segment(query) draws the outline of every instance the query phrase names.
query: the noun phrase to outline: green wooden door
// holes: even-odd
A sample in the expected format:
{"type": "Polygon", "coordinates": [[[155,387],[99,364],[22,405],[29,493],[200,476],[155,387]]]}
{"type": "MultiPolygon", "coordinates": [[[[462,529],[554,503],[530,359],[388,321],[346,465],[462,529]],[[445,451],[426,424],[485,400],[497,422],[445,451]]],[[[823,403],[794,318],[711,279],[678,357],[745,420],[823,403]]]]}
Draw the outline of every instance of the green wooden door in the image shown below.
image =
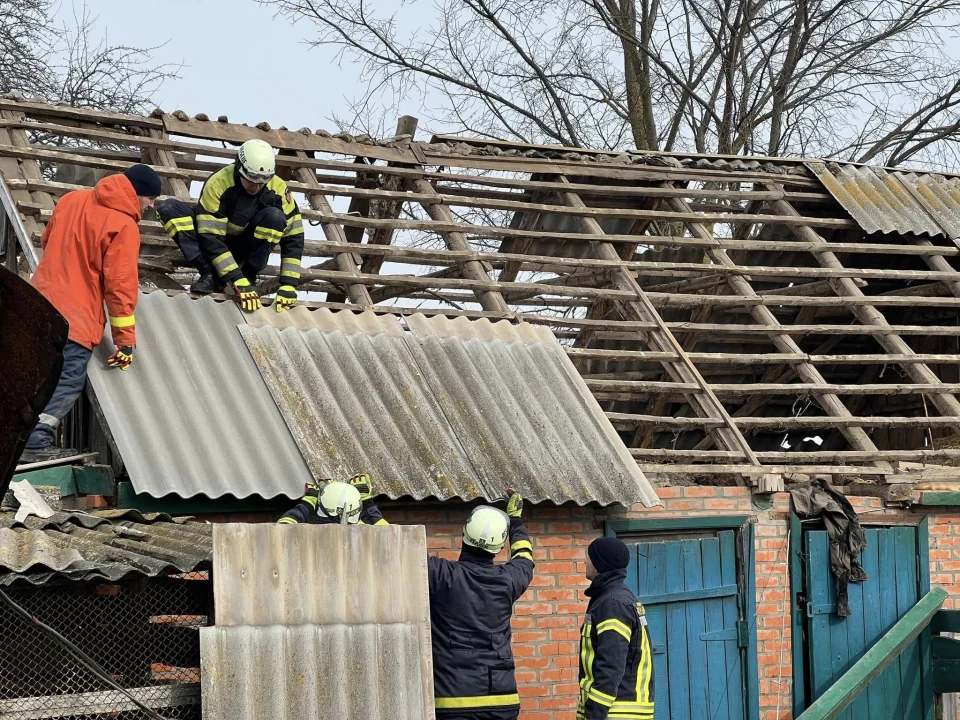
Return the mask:
{"type": "MultiPolygon", "coordinates": [[[[810,702],[816,700],[835,682],[917,602],[922,593],[920,558],[917,529],[913,527],[866,529],[867,549],[861,554],[861,563],[869,578],[862,584],[850,583],[848,593],[852,617],[845,618],[837,616],[835,580],[830,570],[830,542],[826,531],[808,531],[804,533],[806,616],[806,657],[809,673],[810,702]]],[[[905,649],[900,656],[840,717],[850,720],[932,720],[932,687],[929,671],[929,643],[922,637],[905,649]]]]}
{"type": "Polygon", "coordinates": [[[627,581],[646,608],[654,656],[655,690],[655,720],[746,720],[743,652],[745,628],[742,622],[741,587],[738,583],[737,560],[734,531],[720,531],[715,537],[638,543],[630,546],[632,559],[627,581]]]}

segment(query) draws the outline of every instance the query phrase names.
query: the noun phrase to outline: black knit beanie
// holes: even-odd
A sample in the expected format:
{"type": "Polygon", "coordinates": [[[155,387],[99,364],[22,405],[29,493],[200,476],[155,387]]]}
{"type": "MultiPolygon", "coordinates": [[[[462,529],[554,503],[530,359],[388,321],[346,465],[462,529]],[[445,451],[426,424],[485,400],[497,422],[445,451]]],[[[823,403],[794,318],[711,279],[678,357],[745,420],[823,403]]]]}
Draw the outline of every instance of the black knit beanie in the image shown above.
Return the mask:
{"type": "Polygon", "coordinates": [[[627,547],[620,539],[613,537],[603,537],[592,542],[588,548],[588,555],[598,573],[603,573],[626,569],[629,563],[629,551],[627,547]]]}
{"type": "Polygon", "coordinates": [[[162,190],[160,177],[150,166],[142,164],[138,164],[132,166],[123,173],[131,183],[137,195],[149,198],[154,198],[160,195],[162,190]]]}

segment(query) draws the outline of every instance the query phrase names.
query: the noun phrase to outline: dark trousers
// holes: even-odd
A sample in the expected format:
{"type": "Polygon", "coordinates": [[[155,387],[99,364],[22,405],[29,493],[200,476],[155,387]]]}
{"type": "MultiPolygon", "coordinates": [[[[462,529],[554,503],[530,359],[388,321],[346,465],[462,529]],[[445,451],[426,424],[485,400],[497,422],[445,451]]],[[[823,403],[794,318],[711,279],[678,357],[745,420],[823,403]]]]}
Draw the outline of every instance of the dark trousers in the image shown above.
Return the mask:
{"type": "Polygon", "coordinates": [[[223,247],[209,243],[206,236],[200,236],[195,229],[195,210],[178,199],[169,199],[157,204],[156,209],[165,230],[178,246],[188,266],[195,267],[203,271],[211,269],[211,261],[225,250],[229,250],[238,264],[244,277],[255,283],[258,273],[268,265],[269,257],[275,246],[254,236],[259,227],[280,232],[284,229],[286,221],[282,210],[272,207],[263,208],[255,214],[242,233],[235,235],[227,235],[222,239],[223,247]]]}
{"type": "Polygon", "coordinates": [[[450,711],[445,710],[436,712],[437,720],[515,720],[519,717],[520,707],[514,707],[512,708],[479,710],[454,712],[451,714],[446,714],[450,711]]]}
{"type": "Polygon", "coordinates": [[[92,354],[91,350],[73,341],[68,341],[64,349],[64,359],[62,371],[56,389],[40,416],[39,421],[26,443],[26,450],[44,449],[53,446],[58,425],[69,412],[82,394],[87,376],[87,366],[92,354]]]}

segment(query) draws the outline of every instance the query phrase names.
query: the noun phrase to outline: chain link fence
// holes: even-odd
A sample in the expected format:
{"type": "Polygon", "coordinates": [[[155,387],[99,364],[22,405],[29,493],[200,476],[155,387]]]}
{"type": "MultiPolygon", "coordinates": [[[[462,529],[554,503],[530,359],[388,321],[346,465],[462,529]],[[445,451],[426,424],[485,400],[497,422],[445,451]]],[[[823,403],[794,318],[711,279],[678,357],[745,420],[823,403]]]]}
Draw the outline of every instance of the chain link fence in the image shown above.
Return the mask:
{"type": "Polygon", "coordinates": [[[103,669],[112,680],[157,714],[151,716],[68,652],[63,644],[5,607],[0,608],[0,717],[4,720],[38,720],[43,718],[100,719],[138,719],[154,717],[189,720],[201,719],[199,628],[212,623],[212,587],[207,571],[175,576],[148,578],[112,583],[74,583],[55,586],[10,588],[5,591],[13,601],[73,643],[103,669]]]}

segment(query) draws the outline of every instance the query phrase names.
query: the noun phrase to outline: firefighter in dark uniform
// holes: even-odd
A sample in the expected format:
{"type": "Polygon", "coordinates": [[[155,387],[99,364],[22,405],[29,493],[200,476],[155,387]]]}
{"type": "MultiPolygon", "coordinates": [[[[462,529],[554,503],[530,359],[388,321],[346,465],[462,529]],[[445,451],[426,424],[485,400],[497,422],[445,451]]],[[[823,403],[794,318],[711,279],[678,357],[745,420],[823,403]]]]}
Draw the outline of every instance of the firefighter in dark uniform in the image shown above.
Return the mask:
{"type": "Polygon", "coordinates": [[[194,209],[178,199],[169,199],[157,204],[156,209],[165,229],[181,250],[187,265],[198,268],[200,276],[190,291],[202,294],[222,291],[228,282],[232,284],[242,308],[248,312],[260,309],[261,303],[256,283],[258,273],[267,265],[270,255],[278,244],[281,257],[280,286],[274,303],[278,312],[296,304],[304,241],[304,230],[300,211],[285,182],[275,175],[275,155],[269,144],[262,140],[249,140],[240,147],[235,161],[210,176],[203,187],[199,202],[194,209]]]}
{"type": "Polygon", "coordinates": [[[438,720],[514,720],[519,716],[520,704],[514,672],[515,668],[511,645],[512,637],[510,623],[514,604],[530,585],[535,568],[530,540],[521,518],[522,498],[510,489],[506,513],[488,506],[476,507],[464,527],[462,552],[457,562],[430,557],[428,561],[436,713],[438,720]],[[494,560],[510,536],[510,560],[504,564],[494,564],[494,560]]]}
{"type": "Polygon", "coordinates": [[[361,474],[353,477],[349,483],[321,480],[316,484],[309,485],[306,492],[297,505],[282,516],[278,524],[353,524],[384,525],[388,524],[372,498],[372,484],[369,475],[361,474]]]}
{"type": "Polygon", "coordinates": [[[580,693],[577,715],[578,720],[654,720],[654,676],[652,650],[644,607],[624,582],[629,561],[629,551],[622,541],[612,536],[594,540],[588,548],[587,577],[592,583],[585,593],[590,598],[581,632],[579,681],[580,693]]]}

